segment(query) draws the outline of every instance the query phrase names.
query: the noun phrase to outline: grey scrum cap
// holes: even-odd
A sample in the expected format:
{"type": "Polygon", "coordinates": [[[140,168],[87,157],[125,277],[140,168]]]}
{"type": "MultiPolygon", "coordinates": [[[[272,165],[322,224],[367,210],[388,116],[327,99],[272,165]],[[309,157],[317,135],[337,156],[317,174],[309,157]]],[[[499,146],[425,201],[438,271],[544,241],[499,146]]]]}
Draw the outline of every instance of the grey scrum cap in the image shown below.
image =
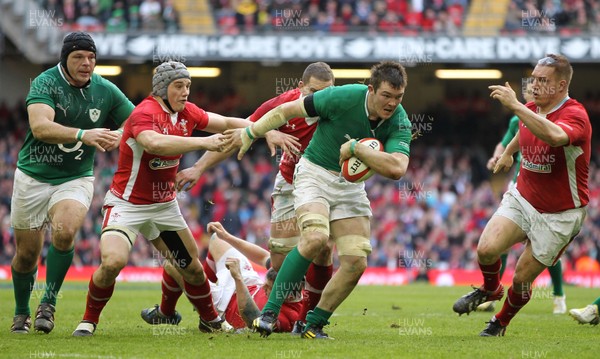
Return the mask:
{"type": "Polygon", "coordinates": [[[185,65],[182,63],[174,61],[167,61],[157,66],[152,80],[152,95],[167,99],[167,89],[170,83],[177,79],[184,78],[192,79],[191,78],[190,74],[185,65]]]}

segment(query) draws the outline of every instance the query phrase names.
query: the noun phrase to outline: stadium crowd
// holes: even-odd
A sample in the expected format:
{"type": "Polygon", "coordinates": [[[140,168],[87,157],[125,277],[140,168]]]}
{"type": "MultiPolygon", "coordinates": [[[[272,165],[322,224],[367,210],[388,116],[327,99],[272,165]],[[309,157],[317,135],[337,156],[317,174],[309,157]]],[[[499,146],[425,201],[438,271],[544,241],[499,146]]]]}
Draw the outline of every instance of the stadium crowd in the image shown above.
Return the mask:
{"type": "Polygon", "coordinates": [[[408,35],[424,32],[435,33],[457,34],[462,25],[465,11],[468,5],[469,0],[436,0],[414,1],[378,0],[377,1],[355,0],[327,1],[311,0],[299,1],[277,0],[272,1],[250,0],[231,1],[227,0],[211,0],[217,22],[222,32],[232,34],[251,31],[315,31],[337,33],[345,33],[355,31],[374,33],[400,33],[408,35]]]}
{"type": "Polygon", "coordinates": [[[157,31],[176,32],[180,31],[179,12],[174,5],[172,0],[39,0],[41,6],[49,11],[51,16],[56,19],[60,19],[63,27],[69,30],[95,32],[157,31]]]}
{"type": "MultiPolygon", "coordinates": [[[[334,1],[312,0],[297,1],[289,0],[211,0],[217,22],[222,32],[231,33],[254,31],[292,31],[305,30],[338,33],[354,32],[391,33],[410,35],[425,33],[437,33],[451,35],[461,32],[471,0],[415,0],[411,1],[391,0],[344,0],[334,1]]],[[[512,0],[509,4],[503,32],[514,34],[524,34],[532,32],[554,32],[559,30],[564,34],[574,34],[586,31],[597,33],[600,29],[600,0],[512,0]]]]}
{"type": "MultiPolygon", "coordinates": [[[[318,0],[208,0],[211,6],[216,25],[222,34],[258,33],[273,31],[314,31],[334,33],[358,32],[415,35],[423,33],[453,35],[461,32],[471,0],[340,0],[336,1],[318,0]]],[[[38,0],[45,9],[49,10],[54,18],[61,19],[64,27],[72,30],[117,32],[136,31],[156,31],[177,32],[181,30],[179,14],[188,10],[175,7],[173,0],[38,0]]],[[[600,0],[512,0],[509,4],[504,27],[501,32],[511,34],[548,33],[576,34],[583,32],[600,33],[600,0]]]]}
{"type": "MultiPolygon", "coordinates": [[[[415,126],[420,121],[413,117],[413,131],[432,130],[413,142],[408,174],[400,181],[395,183],[376,176],[366,183],[373,211],[372,252],[369,258],[369,266],[394,268],[403,267],[412,262],[424,271],[430,268],[477,268],[475,257],[477,240],[487,221],[497,206],[510,175],[498,176],[494,182],[484,166],[491,153],[493,141],[466,146],[459,144],[467,142],[457,139],[453,142],[442,142],[439,134],[447,132],[440,127],[415,126]],[[415,262],[404,258],[419,259],[415,262]]],[[[206,223],[220,220],[229,232],[266,248],[270,224],[270,197],[278,156],[270,159],[266,146],[258,145],[240,163],[232,157],[206,173],[192,190],[178,194],[180,206],[201,250],[206,250],[207,237],[205,233],[206,223]]],[[[8,265],[14,254],[14,238],[10,224],[10,198],[16,161],[27,128],[25,104],[21,101],[14,106],[0,101],[0,265],[8,265]]],[[[567,269],[600,270],[600,178],[599,161],[600,147],[593,150],[589,185],[591,198],[586,221],[582,231],[562,257],[567,269]]],[[[99,236],[102,220],[100,213],[102,202],[116,168],[118,152],[97,153],[95,168],[95,194],[90,210],[76,242],[74,265],[99,265],[99,236]]],[[[129,264],[137,266],[157,266],[162,261],[146,240],[137,240],[129,264]]],[[[438,119],[454,121],[460,118],[471,118],[488,115],[491,109],[483,107],[479,112],[467,112],[454,101],[455,106],[432,109],[429,113],[438,119]]],[[[588,110],[592,120],[600,118],[600,96],[589,94],[582,101],[588,110]]],[[[180,167],[187,168],[199,158],[199,152],[183,156],[180,167]]],[[[508,265],[513,267],[516,256],[510,255],[508,265]]],[[[443,126],[440,120],[432,126],[443,126]]]]}
{"type": "Polygon", "coordinates": [[[563,35],[575,35],[584,32],[598,33],[600,30],[600,1],[596,0],[513,0],[509,6],[504,29],[505,33],[515,34],[538,33],[554,33],[558,31],[563,35]]]}

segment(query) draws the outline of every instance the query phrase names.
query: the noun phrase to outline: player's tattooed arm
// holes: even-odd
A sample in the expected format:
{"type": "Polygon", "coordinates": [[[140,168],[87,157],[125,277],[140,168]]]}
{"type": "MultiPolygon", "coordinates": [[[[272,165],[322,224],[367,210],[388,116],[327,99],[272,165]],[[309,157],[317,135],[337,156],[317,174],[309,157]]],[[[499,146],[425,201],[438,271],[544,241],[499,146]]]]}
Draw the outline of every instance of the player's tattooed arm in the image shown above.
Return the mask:
{"type": "MultiPolygon", "coordinates": [[[[248,328],[251,328],[253,320],[257,318],[261,315],[261,312],[252,298],[249,293],[247,287],[243,286],[244,290],[245,290],[246,294],[243,299],[241,299],[238,291],[238,306],[240,314],[245,323],[248,328]]],[[[237,289],[237,283],[236,286],[237,289]]]]}
{"type": "Polygon", "coordinates": [[[236,258],[226,258],[226,266],[229,270],[235,282],[238,306],[238,310],[247,327],[251,328],[253,320],[261,315],[261,312],[249,292],[248,289],[244,283],[239,264],[239,260],[236,258]]]}

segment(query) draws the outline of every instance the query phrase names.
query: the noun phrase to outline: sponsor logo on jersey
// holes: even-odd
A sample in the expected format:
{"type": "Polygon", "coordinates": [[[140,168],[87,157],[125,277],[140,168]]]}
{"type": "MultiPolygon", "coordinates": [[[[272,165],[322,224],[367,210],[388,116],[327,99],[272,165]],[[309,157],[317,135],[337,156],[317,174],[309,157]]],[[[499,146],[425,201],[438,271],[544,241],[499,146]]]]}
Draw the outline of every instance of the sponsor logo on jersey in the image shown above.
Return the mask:
{"type": "Polygon", "coordinates": [[[170,168],[178,166],[179,162],[179,159],[171,160],[165,160],[158,158],[154,158],[149,161],[149,167],[154,170],[157,170],[170,168]]]}
{"type": "Polygon", "coordinates": [[[90,118],[93,122],[97,122],[100,116],[101,112],[101,110],[97,109],[90,109],[89,112],[90,118]]]}
{"type": "Polygon", "coordinates": [[[551,173],[552,171],[552,165],[550,164],[540,164],[531,162],[526,159],[522,159],[522,167],[532,172],[543,173],[551,173]]]}

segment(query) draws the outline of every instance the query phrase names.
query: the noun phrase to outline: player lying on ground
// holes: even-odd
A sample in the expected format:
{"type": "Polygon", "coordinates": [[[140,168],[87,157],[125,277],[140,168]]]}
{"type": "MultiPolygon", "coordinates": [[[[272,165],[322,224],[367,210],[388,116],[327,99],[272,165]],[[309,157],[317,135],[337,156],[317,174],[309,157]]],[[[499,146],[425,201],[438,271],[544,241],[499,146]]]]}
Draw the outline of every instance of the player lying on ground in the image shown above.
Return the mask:
{"type": "MultiPolygon", "coordinates": [[[[213,233],[209,242],[208,253],[204,268],[210,282],[213,301],[218,313],[222,316],[236,329],[250,327],[253,319],[260,314],[260,310],[264,307],[272,288],[277,272],[272,268],[268,269],[264,283],[253,267],[250,261],[267,268],[269,260],[269,252],[254,244],[247,242],[228,233],[219,222],[210,222],[207,227],[208,233],[213,233]]],[[[164,271],[173,275],[163,277],[162,286],[162,299],[161,304],[141,311],[141,317],[149,324],[178,324],[182,319],[180,314],[175,310],[176,304],[182,293],[181,282],[172,279],[181,278],[170,263],[166,261],[164,271]]],[[[303,307],[306,303],[306,293],[298,292],[286,299],[283,305],[274,330],[278,332],[292,332],[293,324],[301,318],[303,307]]]]}

